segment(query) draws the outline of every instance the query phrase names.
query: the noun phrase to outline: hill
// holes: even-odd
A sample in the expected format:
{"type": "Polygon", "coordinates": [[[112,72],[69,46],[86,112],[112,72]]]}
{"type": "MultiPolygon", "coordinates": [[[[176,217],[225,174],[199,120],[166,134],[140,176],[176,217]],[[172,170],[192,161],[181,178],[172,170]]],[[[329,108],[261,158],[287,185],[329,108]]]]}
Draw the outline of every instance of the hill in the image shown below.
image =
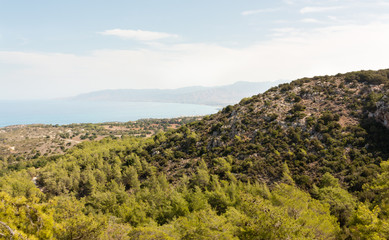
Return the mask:
{"type": "Polygon", "coordinates": [[[242,98],[254,95],[280,83],[280,81],[276,82],[238,82],[231,85],[212,87],[201,87],[199,86],[174,89],[129,89],[105,90],[82,94],[72,98],[76,100],[111,101],[143,102],[155,102],[178,103],[200,104],[218,106],[223,106],[237,103],[242,98]]]}
{"type": "Polygon", "coordinates": [[[338,177],[350,191],[361,191],[363,184],[373,177],[382,159],[386,160],[389,156],[388,105],[388,69],[376,72],[366,71],[296,80],[289,84],[282,84],[262,94],[243,99],[238,105],[228,106],[218,113],[207,117],[202,121],[194,122],[174,132],[166,133],[161,142],[159,134],[153,138],[158,143],[149,148],[151,153],[160,152],[156,154],[151,154],[151,161],[159,167],[177,170],[180,166],[163,153],[169,149],[174,151],[176,159],[204,158],[210,166],[215,166],[214,157],[233,157],[232,171],[238,179],[254,179],[271,183],[280,179],[282,162],[287,162],[297,181],[308,188],[326,171],[338,177]]]}
{"type": "Polygon", "coordinates": [[[84,142],[68,150],[66,154],[54,157],[43,157],[29,161],[18,168],[13,167],[19,162],[5,159],[0,164],[3,174],[0,180],[0,211],[2,235],[7,236],[47,239],[283,239],[389,239],[389,213],[389,133],[388,124],[389,70],[363,71],[335,75],[301,79],[269,89],[265,93],[241,100],[239,104],[228,106],[218,113],[144,139],[123,136],[119,139],[106,138],[98,142],[84,142]]]}

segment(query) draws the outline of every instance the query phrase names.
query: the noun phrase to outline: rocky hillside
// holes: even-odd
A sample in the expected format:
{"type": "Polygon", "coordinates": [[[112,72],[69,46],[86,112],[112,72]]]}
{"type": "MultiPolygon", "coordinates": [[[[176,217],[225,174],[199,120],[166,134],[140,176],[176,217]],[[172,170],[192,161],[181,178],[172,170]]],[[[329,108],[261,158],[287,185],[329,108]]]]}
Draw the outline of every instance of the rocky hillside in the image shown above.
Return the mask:
{"type": "Polygon", "coordinates": [[[380,162],[389,158],[388,104],[389,90],[389,70],[355,72],[344,74],[301,79],[272,88],[263,94],[243,99],[238,105],[228,106],[218,113],[183,127],[177,131],[155,136],[155,144],[147,148],[150,162],[170,173],[173,177],[186,172],[190,172],[195,160],[204,159],[213,171],[223,176],[223,161],[217,159],[221,157],[231,165],[231,172],[236,178],[244,180],[253,179],[272,183],[281,179],[282,163],[287,162],[297,183],[309,190],[321,175],[327,172],[335,175],[350,191],[360,191],[364,183],[369,182],[377,171],[380,162]]]}
{"type": "Polygon", "coordinates": [[[8,158],[0,159],[0,236],[11,239],[228,239],[389,239],[389,131],[387,127],[389,70],[358,72],[302,79],[273,88],[264,93],[242,100],[239,104],[226,107],[218,113],[147,138],[138,138],[129,136],[107,137],[99,141],[85,141],[68,150],[65,154],[53,157],[40,156],[19,164],[16,159],[8,158]]]}

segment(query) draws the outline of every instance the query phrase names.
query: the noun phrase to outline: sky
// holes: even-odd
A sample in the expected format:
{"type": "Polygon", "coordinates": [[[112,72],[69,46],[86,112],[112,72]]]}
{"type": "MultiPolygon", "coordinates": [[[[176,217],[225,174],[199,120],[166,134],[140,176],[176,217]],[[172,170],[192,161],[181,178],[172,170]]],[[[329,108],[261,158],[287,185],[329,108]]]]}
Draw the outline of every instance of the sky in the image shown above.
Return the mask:
{"type": "Polygon", "coordinates": [[[190,86],[214,86],[231,84],[238,81],[256,82],[286,80],[323,75],[330,75],[350,71],[389,68],[389,0],[276,0],[272,1],[250,0],[148,0],[141,1],[127,0],[69,0],[63,1],[41,0],[0,0],[0,100],[61,98],[104,89],[174,88],[190,86]]]}

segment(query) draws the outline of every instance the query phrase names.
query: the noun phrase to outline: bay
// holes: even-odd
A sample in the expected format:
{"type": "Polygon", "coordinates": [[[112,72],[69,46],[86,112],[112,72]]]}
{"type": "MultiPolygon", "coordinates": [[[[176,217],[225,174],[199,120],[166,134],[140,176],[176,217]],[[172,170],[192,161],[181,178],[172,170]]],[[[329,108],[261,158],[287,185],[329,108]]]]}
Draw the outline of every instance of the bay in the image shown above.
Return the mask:
{"type": "Polygon", "coordinates": [[[11,125],[30,124],[57,124],[61,125],[75,123],[90,123],[113,122],[120,122],[133,121],[146,118],[172,118],[186,116],[196,116],[212,114],[217,112],[218,108],[213,106],[189,104],[169,103],[143,102],[124,102],[102,101],[84,101],[62,100],[52,100],[48,101],[38,100],[32,101],[0,101],[0,128],[11,125]]]}

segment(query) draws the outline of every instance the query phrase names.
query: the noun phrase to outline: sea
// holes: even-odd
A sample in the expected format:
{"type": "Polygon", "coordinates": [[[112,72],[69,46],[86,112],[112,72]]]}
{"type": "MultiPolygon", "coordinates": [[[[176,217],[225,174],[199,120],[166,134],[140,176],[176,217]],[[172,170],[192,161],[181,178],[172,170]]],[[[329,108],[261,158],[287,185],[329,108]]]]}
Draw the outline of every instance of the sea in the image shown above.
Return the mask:
{"type": "Polygon", "coordinates": [[[132,121],[149,118],[171,118],[187,116],[200,116],[215,113],[221,108],[212,106],[191,104],[167,103],[143,102],[124,102],[102,101],[86,101],[64,100],[40,100],[24,101],[0,101],[0,127],[25,124],[56,124],[63,125],[75,123],[92,123],[115,122],[123,122],[132,121]]]}

